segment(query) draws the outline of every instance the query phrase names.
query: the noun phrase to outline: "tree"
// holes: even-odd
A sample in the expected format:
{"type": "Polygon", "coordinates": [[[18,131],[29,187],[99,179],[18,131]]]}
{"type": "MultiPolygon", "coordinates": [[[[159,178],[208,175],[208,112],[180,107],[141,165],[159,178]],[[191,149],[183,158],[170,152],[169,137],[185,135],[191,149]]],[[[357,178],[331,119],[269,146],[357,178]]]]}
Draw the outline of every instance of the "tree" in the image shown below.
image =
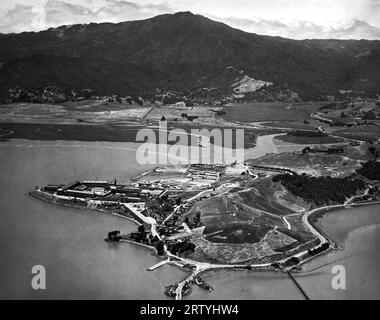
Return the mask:
{"type": "Polygon", "coordinates": [[[305,154],[306,154],[311,151],[311,149],[308,145],[308,147],[304,147],[306,148],[302,149],[302,153],[305,154]]]}
{"type": "Polygon", "coordinates": [[[116,241],[120,240],[121,236],[121,234],[119,230],[114,230],[116,231],[112,231],[108,233],[108,239],[112,241],[116,241]]]}
{"type": "Polygon", "coordinates": [[[357,172],[363,176],[371,180],[380,180],[380,163],[376,161],[368,161],[362,165],[362,168],[358,169],[357,172]]]}
{"type": "Polygon", "coordinates": [[[370,146],[368,149],[368,150],[376,159],[377,156],[376,147],[370,146]]]}
{"type": "Polygon", "coordinates": [[[161,256],[165,254],[164,246],[164,242],[162,240],[158,240],[160,241],[156,242],[155,249],[156,247],[157,253],[160,257],[161,256]]]}

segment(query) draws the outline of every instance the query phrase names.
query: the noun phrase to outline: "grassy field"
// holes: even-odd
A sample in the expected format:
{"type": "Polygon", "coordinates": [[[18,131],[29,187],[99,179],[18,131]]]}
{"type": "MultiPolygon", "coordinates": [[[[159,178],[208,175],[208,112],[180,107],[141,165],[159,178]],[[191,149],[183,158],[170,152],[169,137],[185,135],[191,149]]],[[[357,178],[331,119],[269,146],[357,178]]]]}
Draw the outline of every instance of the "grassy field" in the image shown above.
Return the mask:
{"type": "Polygon", "coordinates": [[[371,142],[380,140],[380,126],[370,125],[361,125],[363,126],[349,128],[340,130],[334,131],[334,135],[339,136],[346,138],[354,139],[358,140],[371,142]]]}
{"type": "Polygon", "coordinates": [[[288,229],[281,218],[282,215],[293,213],[292,209],[297,207],[306,211],[310,206],[291,194],[285,192],[281,186],[270,179],[266,179],[259,181],[252,181],[244,183],[244,191],[236,191],[226,195],[212,197],[196,204],[186,215],[192,215],[197,212],[201,212],[201,219],[205,226],[205,239],[196,239],[197,250],[190,257],[202,261],[225,263],[234,263],[246,261],[256,262],[273,261],[289,254],[289,250],[293,249],[315,238],[305,227],[300,219],[301,215],[295,216],[290,221],[292,228],[288,229]]]}
{"type": "Polygon", "coordinates": [[[59,104],[67,110],[76,111],[99,112],[115,110],[120,110],[140,108],[148,107],[151,105],[147,105],[141,106],[135,102],[129,103],[124,100],[122,103],[116,102],[111,102],[104,100],[83,100],[85,101],[66,102],[59,104]]]}
{"type": "Polygon", "coordinates": [[[66,124],[87,123],[104,123],[136,121],[142,120],[144,116],[151,108],[150,106],[143,106],[126,104],[112,103],[101,101],[83,101],[82,104],[71,102],[60,104],[42,104],[20,103],[0,105],[0,122],[36,123],[55,124],[66,124]]]}
{"type": "Polygon", "coordinates": [[[293,121],[298,120],[302,121],[311,119],[310,115],[321,107],[324,103],[320,103],[316,102],[312,103],[295,103],[273,102],[269,103],[263,102],[254,102],[250,103],[244,103],[226,106],[222,109],[227,113],[221,117],[227,120],[232,121],[246,122],[246,123],[262,121],[293,121]]]}
{"type": "Polygon", "coordinates": [[[295,130],[312,130],[319,127],[320,126],[320,122],[312,119],[308,120],[306,124],[304,121],[299,120],[289,121],[290,120],[284,121],[278,121],[264,122],[260,124],[265,127],[265,126],[277,128],[285,128],[295,130]]]}
{"type": "Polygon", "coordinates": [[[253,244],[259,242],[272,228],[266,225],[260,225],[243,224],[239,225],[231,225],[225,228],[219,232],[212,234],[206,237],[207,240],[214,243],[232,243],[236,244],[249,243],[253,244]]]}
{"type": "MultiPolygon", "coordinates": [[[[253,210],[257,210],[260,212],[268,212],[273,215],[280,217],[284,215],[294,213],[290,205],[285,204],[277,195],[282,193],[282,187],[277,183],[273,183],[270,178],[256,181],[249,185],[250,188],[248,190],[237,193],[234,199],[238,205],[245,209],[251,208],[253,210]]],[[[290,202],[296,203],[298,201],[294,198],[289,198],[290,202]]]]}
{"type": "MultiPolygon", "coordinates": [[[[115,123],[111,124],[90,124],[86,123],[68,124],[25,123],[0,123],[0,139],[20,139],[41,140],[50,141],[54,140],[99,141],[124,142],[136,142],[136,137],[138,130],[146,128],[146,126],[137,122],[134,124],[115,123]],[[11,130],[12,134],[8,134],[11,130]]],[[[244,131],[244,146],[247,148],[255,146],[257,130],[252,130],[248,129],[244,131]]],[[[184,129],[188,134],[193,129],[204,129],[203,127],[184,125],[176,127],[173,124],[168,126],[168,130],[175,129],[184,129]]],[[[233,136],[232,139],[232,148],[236,148],[236,128],[231,128],[233,136]]],[[[158,142],[158,129],[155,125],[153,129],[156,133],[156,138],[158,142]]],[[[191,145],[192,141],[191,136],[188,135],[187,144],[191,145]]],[[[176,141],[168,141],[168,144],[176,144],[178,140],[176,141]]],[[[260,135],[266,133],[259,131],[260,135]]],[[[199,145],[197,140],[196,146],[199,145]]],[[[213,143],[213,138],[210,142],[213,143]]]]}
{"type": "Polygon", "coordinates": [[[348,175],[360,167],[356,160],[345,158],[345,154],[342,155],[338,154],[312,153],[307,154],[287,152],[282,152],[284,153],[266,155],[257,159],[253,159],[249,161],[252,164],[257,165],[276,166],[288,168],[311,174],[317,174],[326,176],[335,175],[348,175]]]}
{"type": "Polygon", "coordinates": [[[323,144],[338,143],[343,141],[343,139],[339,139],[334,137],[329,136],[319,137],[312,137],[300,136],[286,135],[282,135],[275,138],[279,140],[286,142],[298,144],[323,144]]]}
{"type": "Polygon", "coordinates": [[[13,134],[5,136],[4,139],[19,139],[42,140],[48,141],[55,140],[66,140],[91,141],[135,142],[137,130],[144,127],[129,127],[131,128],[114,126],[90,125],[80,124],[76,125],[56,124],[41,124],[19,123],[0,123],[0,128],[3,130],[13,131],[13,134]]]}

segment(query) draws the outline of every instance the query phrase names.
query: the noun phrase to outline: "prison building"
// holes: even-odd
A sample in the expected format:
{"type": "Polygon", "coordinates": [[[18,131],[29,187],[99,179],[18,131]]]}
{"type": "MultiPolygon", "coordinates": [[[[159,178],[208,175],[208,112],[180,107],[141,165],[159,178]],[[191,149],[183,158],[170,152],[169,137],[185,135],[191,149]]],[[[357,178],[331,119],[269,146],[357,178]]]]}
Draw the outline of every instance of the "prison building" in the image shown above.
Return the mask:
{"type": "Polygon", "coordinates": [[[55,185],[49,184],[43,188],[45,191],[54,192],[59,191],[57,190],[63,186],[61,185],[55,185]]]}
{"type": "Polygon", "coordinates": [[[95,188],[95,187],[100,188],[105,188],[110,186],[110,183],[106,181],[83,181],[82,184],[88,187],[95,188]]]}
{"type": "Polygon", "coordinates": [[[81,185],[80,181],[76,180],[77,181],[74,181],[57,189],[57,194],[60,195],[65,195],[65,191],[71,189],[73,189],[81,185]]]}
{"type": "Polygon", "coordinates": [[[92,198],[96,196],[95,194],[89,191],[71,190],[70,188],[69,190],[65,190],[64,193],[65,196],[80,198],[92,198]]]}

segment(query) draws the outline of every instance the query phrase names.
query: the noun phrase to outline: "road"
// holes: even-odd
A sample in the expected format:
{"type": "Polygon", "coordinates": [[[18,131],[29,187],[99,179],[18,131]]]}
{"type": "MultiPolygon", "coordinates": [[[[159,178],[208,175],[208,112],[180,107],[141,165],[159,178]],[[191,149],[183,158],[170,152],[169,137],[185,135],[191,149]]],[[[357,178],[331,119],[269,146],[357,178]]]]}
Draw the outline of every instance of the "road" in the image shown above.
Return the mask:
{"type": "MultiPolygon", "coordinates": [[[[184,258],[173,254],[169,251],[168,251],[165,244],[164,248],[167,259],[150,268],[156,268],[166,263],[173,263],[178,264],[178,260],[184,264],[182,265],[189,264],[195,266],[195,270],[186,278],[178,283],[175,300],[182,300],[182,290],[185,283],[193,280],[198,275],[206,270],[217,269],[234,269],[238,267],[244,268],[248,266],[244,264],[230,265],[232,264],[216,264],[196,261],[188,258],[184,258]],[[175,261],[170,261],[172,257],[175,261]]],[[[304,212],[293,214],[288,216],[302,215],[302,221],[307,228],[319,239],[319,243],[314,248],[318,247],[324,243],[329,243],[329,240],[315,228],[309,221],[310,216],[321,210],[326,210],[343,208],[357,198],[367,195],[370,189],[366,189],[363,194],[350,197],[344,204],[330,205],[317,208],[310,210],[305,213],[304,212]]],[[[151,225],[151,231],[153,235],[157,235],[161,240],[161,238],[156,229],[156,220],[150,217],[146,217],[128,203],[122,203],[137,216],[146,223],[151,225]]],[[[260,263],[258,264],[250,264],[251,269],[269,267],[272,263],[260,263]]],[[[292,256],[293,257],[299,258],[308,253],[308,250],[304,250],[292,256]]],[[[290,230],[291,226],[284,215],[282,219],[290,230]]],[[[290,258],[290,257],[277,262],[284,262],[290,258]]],[[[179,210],[179,206],[177,206],[175,210],[179,210]]]]}
{"type": "MultiPolygon", "coordinates": [[[[334,138],[341,139],[348,141],[352,141],[361,143],[362,144],[366,142],[352,138],[351,138],[333,135],[334,134],[330,132],[326,132],[322,127],[319,127],[318,129],[323,132],[334,138]]],[[[312,113],[311,116],[312,118],[323,122],[327,122],[331,124],[334,122],[331,119],[323,117],[322,114],[323,113],[317,112],[316,113],[312,113]]]]}
{"type": "Polygon", "coordinates": [[[157,223],[155,219],[151,217],[148,217],[144,215],[133,206],[133,204],[129,203],[121,203],[121,205],[123,205],[128,209],[136,216],[145,223],[150,225],[151,227],[151,232],[153,236],[157,236],[160,240],[161,238],[161,237],[157,231],[156,229],[156,225],[157,223]]]}
{"type": "MultiPolygon", "coordinates": [[[[249,265],[252,269],[269,267],[272,263],[261,263],[248,265],[246,264],[216,264],[196,261],[191,259],[177,256],[168,251],[168,250],[165,244],[164,247],[165,255],[167,259],[150,268],[152,270],[164,264],[169,263],[180,265],[190,264],[196,267],[189,276],[180,282],[178,284],[176,291],[176,299],[182,299],[182,289],[185,283],[192,280],[201,273],[213,269],[226,269],[245,268],[249,265]]],[[[302,215],[302,221],[307,228],[319,239],[319,243],[314,248],[318,247],[322,244],[330,241],[322,234],[309,222],[309,218],[318,211],[342,208],[346,207],[352,203],[356,199],[368,195],[370,189],[368,188],[362,194],[351,197],[342,204],[324,206],[310,210],[305,213],[296,213],[288,216],[302,215]]],[[[153,236],[157,235],[159,239],[162,239],[156,229],[157,224],[154,218],[145,216],[130,203],[121,203],[143,222],[151,226],[151,232],[153,236]]],[[[308,250],[304,250],[291,256],[299,258],[307,254],[308,250]]],[[[287,221],[285,216],[282,218],[289,228],[291,227],[290,223],[287,221]]],[[[67,199],[72,197],[59,196],[55,195],[53,197],[67,199]]],[[[362,203],[357,205],[371,205],[375,202],[370,202],[368,203],[362,203]]],[[[283,260],[279,261],[279,263],[284,262],[292,257],[289,257],[283,260]]],[[[180,209],[178,205],[175,209],[176,210],[180,209]]]]}
{"type": "Polygon", "coordinates": [[[370,190],[370,188],[367,188],[363,194],[355,196],[353,196],[346,201],[344,202],[344,206],[349,206],[353,200],[356,200],[354,199],[358,198],[368,195],[368,194],[370,190]]]}
{"type": "Polygon", "coordinates": [[[311,118],[324,122],[327,122],[331,124],[334,122],[330,119],[322,117],[322,113],[318,112],[316,112],[311,114],[311,118]]]}
{"type": "Polygon", "coordinates": [[[142,120],[146,119],[146,118],[155,108],[155,106],[152,106],[150,110],[148,110],[142,118],[142,120]]]}
{"type": "Polygon", "coordinates": [[[281,218],[285,224],[288,230],[292,229],[291,228],[291,225],[290,224],[287,220],[285,216],[282,216],[281,218]]]}

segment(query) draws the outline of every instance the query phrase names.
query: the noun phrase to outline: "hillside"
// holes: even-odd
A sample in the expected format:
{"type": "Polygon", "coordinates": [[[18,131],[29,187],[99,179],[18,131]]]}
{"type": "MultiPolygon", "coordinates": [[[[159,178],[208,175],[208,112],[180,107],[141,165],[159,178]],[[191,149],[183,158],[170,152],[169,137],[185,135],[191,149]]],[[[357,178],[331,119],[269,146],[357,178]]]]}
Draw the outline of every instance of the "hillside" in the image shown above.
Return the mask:
{"type": "MultiPolygon", "coordinates": [[[[339,89],[353,89],[369,95],[377,93],[380,80],[380,41],[354,40],[307,40],[299,41],[247,33],[229,26],[189,12],[181,12],[174,14],[166,14],[145,20],[126,22],[115,24],[110,23],[64,26],[39,32],[26,32],[18,34],[0,34],[0,87],[2,92],[13,86],[20,86],[32,88],[54,85],[66,88],[92,88],[99,92],[125,94],[138,93],[153,94],[156,87],[165,90],[190,90],[195,91],[200,88],[212,88],[219,93],[233,92],[233,84],[249,78],[270,83],[267,90],[288,89],[299,94],[302,99],[314,99],[322,95],[337,95],[339,89]]],[[[256,84],[249,87],[257,88],[256,84]]]]}

